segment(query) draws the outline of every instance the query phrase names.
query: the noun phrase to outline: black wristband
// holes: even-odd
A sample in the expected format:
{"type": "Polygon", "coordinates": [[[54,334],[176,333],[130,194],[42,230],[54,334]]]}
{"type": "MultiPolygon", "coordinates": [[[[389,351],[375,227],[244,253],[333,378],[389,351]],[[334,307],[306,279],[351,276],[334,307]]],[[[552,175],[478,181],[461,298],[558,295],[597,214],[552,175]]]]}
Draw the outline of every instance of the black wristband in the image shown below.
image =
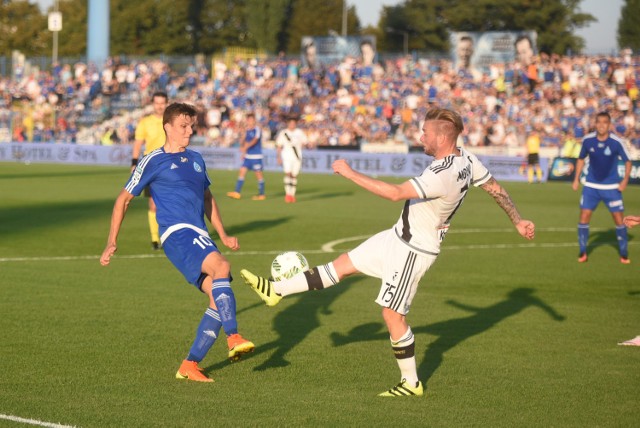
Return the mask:
{"type": "Polygon", "coordinates": [[[136,158],[132,158],[131,163],[132,166],[137,166],[138,162],[138,159],[136,158]]]}

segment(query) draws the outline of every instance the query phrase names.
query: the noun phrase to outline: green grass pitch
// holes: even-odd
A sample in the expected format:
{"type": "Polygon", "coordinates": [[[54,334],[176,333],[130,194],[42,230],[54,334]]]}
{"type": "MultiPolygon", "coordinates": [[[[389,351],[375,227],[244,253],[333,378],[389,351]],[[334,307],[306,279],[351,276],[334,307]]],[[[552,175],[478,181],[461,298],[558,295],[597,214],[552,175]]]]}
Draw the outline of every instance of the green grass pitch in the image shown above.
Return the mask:
{"type": "MultiPolygon", "coordinates": [[[[272,257],[284,250],[302,251],[312,265],[325,263],[369,236],[394,224],[403,206],[380,199],[335,175],[301,175],[297,204],[284,204],[281,174],[266,173],[268,200],[251,201],[256,188],[254,176],[248,175],[241,201],[224,196],[235,184],[236,171],[209,171],[228,233],[239,237],[241,248],[235,253],[222,249],[232,264],[241,333],[256,343],[256,351],[238,363],[227,362],[225,338],[218,341],[202,364],[216,383],[202,384],[175,380],[174,374],[189,348],[207,300],[183,279],[162,254],[150,251],[145,198],[134,199],[120,234],[119,251],[107,269],[97,262],[106,241],[113,202],[129,175],[125,168],[0,163],[0,414],[81,427],[340,426],[558,426],[637,426],[640,395],[640,349],[616,344],[640,334],[640,229],[629,230],[631,266],[619,264],[612,218],[602,204],[593,215],[589,263],[578,265],[576,229],[579,195],[566,183],[526,184],[504,183],[523,215],[537,224],[537,238],[531,242],[520,238],[504,213],[483,190],[472,190],[454,219],[439,259],[422,281],[407,319],[416,334],[416,354],[420,377],[427,384],[424,398],[386,399],[375,396],[399,381],[399,374],[375,299],[379,285],[376,279],[355,275],[327,291],[291,296],[274,308],[267,308],[239,278],[240,267],[267,275],[272,257]]],[[[640,214],[640,187],[630,187],[625,193],[626,212],[640,214]]],[[[0,418],[1,426],[18,426],[15,422],[0,418]]]]}

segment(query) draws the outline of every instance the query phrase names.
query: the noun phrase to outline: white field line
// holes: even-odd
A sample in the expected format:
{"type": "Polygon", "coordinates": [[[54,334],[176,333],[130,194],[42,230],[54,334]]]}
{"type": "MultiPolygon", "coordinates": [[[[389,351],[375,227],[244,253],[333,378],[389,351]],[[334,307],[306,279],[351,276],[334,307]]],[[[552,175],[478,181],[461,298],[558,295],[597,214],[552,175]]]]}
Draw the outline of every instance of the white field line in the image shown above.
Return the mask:
{"type": "Polygon", "coordinates": [[[23,418],[11,415],[0,414],[0,419],[8,420],[14,422],[45,427],[56,428],[73,428],[73,426],[59,424],[55,423],[45,422],[33,419],[23,418]]]}
{"type": "MultiPolygon", "coordinates": [[[[529,242],[506,244],[481,244],[459,245],[445,245],[441,250],[446,251],[492,249],[529,248],[544,248],[577,247],[577,240],[570,242],[549,242],[543,243],[529,242]]],[[[93,260],[100,260],[100,255],[84,256],[52,256],[30,257],[0,257],[0,263],[19,262],[60,261],[93,260]]],[[[297,250],[304,254],[316,254],[337,253],[345,251],[345,248],[336,249],[335,247],[348,242],[361,241],[366,239],[371,235],[364,235],[338,239],[324,244],[320,249],[312,250],[297,250]]],[[[448,233],[514,233],[516,229],[510,228],[503,229],[468,229],[452,230],[448,233]]],[[[273,250],[271,251],[250,251],[224,252],[225,256],[244,256],[275,255],[285,250],[273,250]]],[[[117,255],[113,257],[120,259],[148,259],[163,258],[165,254],[141,254],[117,255]]],[[[537,232],[576,232],[576,228],[546,228],[537,230],[537,232]]],[[[593,233],[608,229],[592,228],[593,233]]],[[[636,245],[636,242],[629,242],[629,245],[636,245]]]]}

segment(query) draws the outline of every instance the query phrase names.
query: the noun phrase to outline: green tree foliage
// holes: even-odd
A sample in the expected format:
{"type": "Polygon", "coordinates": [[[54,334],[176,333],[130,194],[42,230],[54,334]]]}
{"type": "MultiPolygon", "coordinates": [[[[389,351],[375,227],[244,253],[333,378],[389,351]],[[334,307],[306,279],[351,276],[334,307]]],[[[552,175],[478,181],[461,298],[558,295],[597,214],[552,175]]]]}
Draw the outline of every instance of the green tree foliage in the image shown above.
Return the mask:
{"type": "Polygon", "coordinates": [[[24,1],[0,1],[0,55],[6,56],[10,56],[13,50],[18,50],[27,55],[46,55],[51,54],[52,44],[51,40],[51,35],[47,28],[47,18],[42,15],[37,5],[24,1]]]}
{"type": "Polygon", "coordinates": [[[636,52],[640,51],[640,0],[625,0],[625,3],[622,8],[621,15],[618,25],[618,33],[617,40],[619,48],[631,48],[636,52]]]}
{"type": "MultiPolygon", "coordinates": [[[[288,37],[287,53],[296,53],[300,51],[300,41],[303,36],[328,36],[330,31],[340,34],[342,27],[343,0],[293,0],[291,19],[287,27],[288,37]]],[[[360,23],[353,5],[347,10],[347,30],[348,34],[359,34],[360,28],[360,23]]]]}
{"type": "Polygon", "coordinates": [[[249,36],[246,21],[246,0],[204,0],[202,8],[200,12],[200,21],[202,28],[202,35],[199,44],[201,53],[209,53],[218,52],[230,46],[236,46],[255,47],[249,36]]]}
{"type": "Polygon", "coordinates": [[[257,48],[273,53],[277,52],[281,47],[279,43],[279,36],[281,33],[290,8],[291,0],[247,0],[247,26],[250,37],[254,42],[257,48]]]}
{"type": "MultiPolygon", "coordinates": [[[[579,52],[584,46],[584,41],[572,32],[596,20],[592,15],[579,12],[580,0],[407,0],[402,5],[384,9],[386,13],[381,19],[380,28],[388,27],[406,29],[411,34],[410,43],[412,49],[441,50],[448,50],[448,31],[511,31],[534,30],[538,33],[538,46],[541,51],[565,54],[568,50],[579,52]]],[[[393,38],[392,46],[397,49],[398,34],[387,34],[387,39],[393,38]]]]}

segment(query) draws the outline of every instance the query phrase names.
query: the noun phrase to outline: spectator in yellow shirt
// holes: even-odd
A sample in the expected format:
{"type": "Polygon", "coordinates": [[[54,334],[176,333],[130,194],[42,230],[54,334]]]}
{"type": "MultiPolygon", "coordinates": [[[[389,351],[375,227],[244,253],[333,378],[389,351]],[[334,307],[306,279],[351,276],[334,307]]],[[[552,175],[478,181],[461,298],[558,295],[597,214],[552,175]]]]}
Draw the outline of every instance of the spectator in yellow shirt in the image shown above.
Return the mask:
{"type": "Polygon", "coordinates": [[[532,129],[526,140],[527,154],[527,165],[528,183],[534,183],[534,170],[535,172],[536,179],[539,184],[542,180],[542,172],[539,164],[540,140],[540,135],[536,129],[532,129]]]}

